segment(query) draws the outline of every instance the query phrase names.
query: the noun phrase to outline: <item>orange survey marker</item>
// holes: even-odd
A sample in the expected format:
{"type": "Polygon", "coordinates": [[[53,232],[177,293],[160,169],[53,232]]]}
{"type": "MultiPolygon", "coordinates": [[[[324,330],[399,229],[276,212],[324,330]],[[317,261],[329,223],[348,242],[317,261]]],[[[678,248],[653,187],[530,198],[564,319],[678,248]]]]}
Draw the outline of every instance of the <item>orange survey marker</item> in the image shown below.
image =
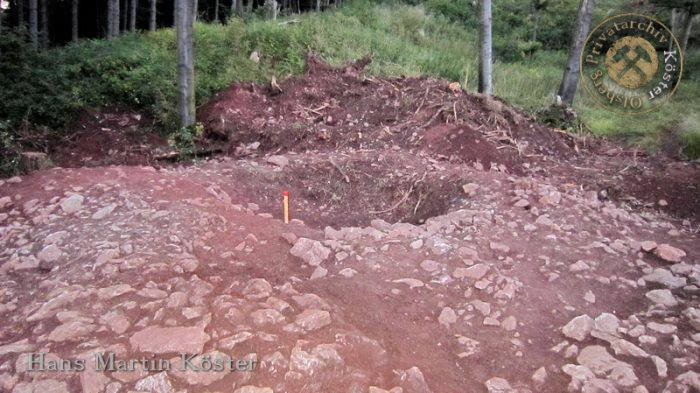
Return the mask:
{"type": "Polygon", "coordinates": [[[289,224],[289,192],[284,190],[283,195],[283,200],[284,216],[284,220],[285,224],[289,224]]]}

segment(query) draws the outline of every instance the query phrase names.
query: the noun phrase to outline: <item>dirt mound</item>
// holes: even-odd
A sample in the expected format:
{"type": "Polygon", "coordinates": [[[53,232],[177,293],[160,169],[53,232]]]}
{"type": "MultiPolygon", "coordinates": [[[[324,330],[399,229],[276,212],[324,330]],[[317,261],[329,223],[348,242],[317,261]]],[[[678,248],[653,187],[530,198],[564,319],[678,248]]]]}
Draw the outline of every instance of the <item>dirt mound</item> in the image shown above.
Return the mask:
{"type": "Polygon", "coordinates": [[[491,163],[516,171],[527,159],[527,155],[536,154],[567,156],[573,152],[563,137],[536,123],[527,115],[509,107],[497,99],[467,93],[443,81],[427,78],[380,79],[362,75],[362,69],[370,60],[364,59],[341,69],[334,69],[310,56],[305,75],[290,78],[279,85],[263,87],[252,84],[238,84],[219,93],[199,110],[198,119],[204,124],[206,137],[215,143],[225,144],[230,152],[247,152],[243,147],[254,142],[260,142],[259,149],[263,152],[381,148],[392,147],[429,151],[447,159],[463,162],[479,162],[488,168],[491,163]]]}
{"type": "MultiPolygon", "coordinates": [[[[452,158],[456,157],[465,162],[480,164],[484,164],[495,163],[503,165],[508,168],[517,168],[522,161],[518,154],[512,150],[499,151],[499,147],[482,136],[482,134],[467,125],[439,124],[426,130],[423,135],[423,140],[428,151],[441,156],[447,156],[452,158]]],[[[509,146],[501,146],[506,148],[509,146]]]]}
{"type": "MultiPolygon", "coordinates": [[[[659,156],[648,156],[605,139],[574,135],[537,124],[530,116],[507,105],[498,98],[464,92],[455,84],[426,77],[385,79],[366,76],[362,70],[371,60],[366,57],[337,70],[315,57],[308,57],[306,73],[278,82],[274,80],[265,86],[248,83],[237,84],[220,92],[198,110],[198,120],[205,125],[205,136],[198,147],[198,157],[221,152],[229,156],[252,158],[299,153],[324,154],[319,160],[293,161],[288,168],[262,182],[252,178],[237,185],[247,198],[274,201],[267,207],[276,209],[279,193],[284,189],[302,197],[308,211],[323,211],[322,220],[311,214],[313,224],[366,225],[372,218],[419,223],[450,208],[461,195],[459,173],[443,174],[447,163],[491,170],[526,176],[541,176],[579,185],[604,197],[626,202],[640,208],[661,209],[684,218],[700,219],[700,169],[697,165],[659,156]],[[423,173],[417,155],[422,155],[442,165],[426,175],[424,181],[413,184],[423,173]],[[393,151],[395,159],[390,163],[367,159],[364,154],[371,151],[370,156],[382,157],[393,151]]],[[[166,141],[153,132],[153,119],[147,115],[118,108],[107,108],[100,111],[86,111],[75,122],[67,139],[56,142],[50,153],[52,161],[63,167],[101,166],[118,164],[162,166],[178,159],[178,153],[168,149],[166,141]]]]}
{"type": "MultiPolygon", "coordinates": [[[[384,80],[361,77],[364,59],[337,71],[311,58],[307,74],[267,88],[241,84],[223,92],[202,110],[210,141],[246,157],[203,159],[183,167],[117,166],[44,171],[0,181],[0,384],[2,392],[111,392],[152,390],[162,392],[403,392],[408,393],[497,392],[690,392],[696,384],[700,359],[700,247],[696,222],[679,221],[614,200],[616,187],[658,199],[670,192],[683,195],[666,203],[681,204],[695,191],[673,183],[697,178],[698,168],[629,154],[627,150],[562,134],[531,123],[530,118],[494,99],[451,90],[445,83],[429,79],[384,80]],[[39,353],[51,362],[89,359],[84,370],[63,372],[31,369],[26,365],[39,353]],[[136,367],[96,368],[96,357],[109,354],[136,367]],[[252,367],[231,371],[210,367],[227,359],[243,360],[252,367]],[[282,191],[290,191],[291,223],[282,222],[282,191]],[[184,373],[182,354],[199,354],[184,373]],[[169,366],[155,367],[156,358],[169,366]]],[[[131,152],[151,120],[125,111],[83,115],[66,162],[84,166],[148,156],[131,152]]]]}

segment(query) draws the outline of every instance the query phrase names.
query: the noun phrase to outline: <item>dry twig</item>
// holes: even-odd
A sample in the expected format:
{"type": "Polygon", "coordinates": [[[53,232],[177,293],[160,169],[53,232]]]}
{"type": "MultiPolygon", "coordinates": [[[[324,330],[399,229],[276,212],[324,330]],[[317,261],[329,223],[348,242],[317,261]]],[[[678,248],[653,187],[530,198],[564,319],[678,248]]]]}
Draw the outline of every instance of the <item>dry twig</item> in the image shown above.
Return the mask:
{"type": "Polygon", "coordinates": [[[431,117],[429,121],[419,128],[425,128],[429,126],[444,110],[445,109],[443,105],[432,117],[431,117]]]}
{"type": "Polygon", "coordinates": [[[380,214],[389,212],[394,210],[397,208],[406,201],[414,189],[414,185],[412,184],[409,189],[403,196],[400,200],[391,207],[387,209],[380,211],[371,211],[368,213],[373,214],[380,214]]]}
{"type": "MultiPolygon", "coordinates": [[[[424,180],[427,174],[427,170],[421,178],[414,182],[400,200],[391,207],[387,209],[380,211],[370,211],[369,214],[380,214],[387,213],[394,210],[400,206],[405,203],[408,198],[414,190],[416,185],[424,180]]],[[[420,203],[420,198],[419,201],[420,203]]],[[[417,206],[416,209],[417,211],[417,206]]]]}
{"type": "Polygon", "coordinates": [[[414,217],[417,213],[417,211],[423,200],[423,194],[420,194],[418,200],[414,208],[413,213],[413,215],[414,217]]]}
{"type": "Polygon", "coordinates": [[[424,104],[427,97],[429,91],[429,87],[426,87],[426,90],[424,95],[419,106],[414,113],[414,115],[418,113],[422,108],[424,104]]]}
{"type": "Polygon", "coordinates": [[[345,180],[349,185],[350,181],[350,180],[346,173],[344,172],[338,164],[334,162],[332,158],[329,158],[329,161],[334,168],[344,177],[345,180]]]}

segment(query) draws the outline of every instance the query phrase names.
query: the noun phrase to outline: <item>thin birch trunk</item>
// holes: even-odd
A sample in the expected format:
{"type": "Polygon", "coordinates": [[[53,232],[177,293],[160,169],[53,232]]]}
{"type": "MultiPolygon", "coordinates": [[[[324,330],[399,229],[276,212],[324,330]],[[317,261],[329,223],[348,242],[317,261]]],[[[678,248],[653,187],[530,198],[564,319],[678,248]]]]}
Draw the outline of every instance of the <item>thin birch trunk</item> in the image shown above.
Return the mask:
{"type": "Polygon", "coordinates": [[[491,0],[481,0],[480,17],[480,27],[479,31],[480,47],[479,72],[479,92],[484,94],[491,95],[493,90],[492,85],[492,25],[491,0]]]}
{"type": "Polygon", "coordinates": [[[150,11],[149,26],[149,30],[151,31],[155,31],[157,26],[157,0],[150,0],[150,11]]]}
{"type": "Polygon", "coordinates": [[[29,25],[30,41],[32,45],[35,49],[38,48],[38,0],[29,0],[29,25]]]}
{"type": "Polygon", "coordinates": [[[72,0],[71,15],[71,35],[72,41],[77,41],[79,37],[79,29],[78,31],[79,25],[79,0],[72,0]]]}
{"type": "Polygon", "coordinates": [[[572,105],[575,95],[579,79],[580,67],[580,57],[582,48],[585,40],[590,30],[593,10],[595,4],[595,0],[581,0],[580,6],[577,18],[576,29],[572,37],[567,64],[561,84],[558,93],[564,103],[572,105]]]}
{"type": "Polygon", "coordinates": [[[131,1],[130,6],[131,6],[130,10],[129,29],[132,33],[136,31],[136,23],[138,4],[138,0],[129,0],[131,1]]]}
{"type": "Polygon", "coordinates": [[[194,8],[193,0],[176,0],[176,14],[175,16],[176,22],[178,73],[177,86],[178,94],[178,115],[181,128],[189,127],[195,124],[194,78],[193,22],[194,18],[194,8]]]}

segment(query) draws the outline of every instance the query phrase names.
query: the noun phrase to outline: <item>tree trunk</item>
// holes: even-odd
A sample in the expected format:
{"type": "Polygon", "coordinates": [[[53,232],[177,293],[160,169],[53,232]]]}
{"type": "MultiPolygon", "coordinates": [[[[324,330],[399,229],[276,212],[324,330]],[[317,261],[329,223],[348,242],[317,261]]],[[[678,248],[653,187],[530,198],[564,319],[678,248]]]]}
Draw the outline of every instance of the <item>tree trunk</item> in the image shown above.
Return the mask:
{"type": "Polygon", "coordinates": [[[32,45],[35,49],[38,48],[38,0],[29,0],[29,24],[30,40],[32,45]]]}
{"type": "Polygon", "coordinates": [[[157,26],[156,24],[157,22],[156,17],[157,19],[157,0],[150,0],[150,11],[149,26],[149,30],[151,31],[155,31],[157,26]]]}
{"type": "Polygon", "coordinates": [[[19,169],[20,173],[27,174],[35,171],[47,169],[53,167],[54,165],[50,159],[45,153],[39,152],[21,152],[19,159],[19,169]]]}
{"type": "Polygon", "coordinates": [[[119,33],[119,0],[106,0],[113,4],[112,5],[112,18],[110,19],[112,22],[112,26],[109,28],[112,29],[112,38],[115,38],[119,33]]]}
{"type": "Polygon", "coordinates": [[[197,0],[176,0],[175,18],[176,22],[178,74],[177,80],[178,100],[178,112],[180,127],[189,127],[195,124],[194,78],[194,48],[193,30],[194,10],[194,3],[197,0]]]}
{"type": "Polygon", "coordinates": [[[114,20],[113,22],[114,14],[114,0],[107,0],[108,4],[107,3],[108,8],[107,13],[107,38],[111,40],[114,36],[114,20]]]}
{"type": "Polygon", "coordinates": [[[119,33],[121,33],[126,32],[128,28],[127,24],[128,10],[128,1],[130,0],[122,0],[122,3],[120,3],[121,8],[122,6],[121,13],[121,27],[119,31],[119,33]]]}
{"type": "Polygon", "coordinates": [[[107,39],[111,39],[113,36],[113,19],[112,21],[113,15],[113,0],[107,0],[107,28],[106,35],[107,39]]]}
{"type": "Polygon", "coordinates": [[[534,19],[534,23],[533,30],[531,38],[531,41],[536,42],[537,40],[538,31],[540,15],[539,9],[535,11],[534,19]]]}
{"type": "Polygon", "coordinates": [[[196,22],[198,18],[198,0],[194,0],[194,3],[191,9],[192,9],[193,17],[193,22],[196,22]]]}
{"type": "Polygon", "coordinates": [[[119,0],[108,0],[110,3],[110,7],[111,17],[110,21],[111,29],[110,37],[113,38],[117,37],[119,35],[120,15],[120,4],[119,0]]]}
{"type": "Polygon", "coordinates": [[[132,33],[136,31],[136,21],[138,4],[138,0],[131,0],[130,7],[131,5],[130,12],[129,29],[132,33]]]}
{"type": "Polygon", "coordinates": [[[24,0],[17,0],[17,9],[18,27],[22,28],[23,27],[25,26],[25,21],[24,4],[24,0]]]}
{"type": "Polygon", "coordinates": [[[113,37],[118,37],[120,34],[120,20],[121,22],[120,13],[120,0],[111,0],[114,2],[113,9],[113,37]]]}
{"type": "Polygon", "coordinates": [[[595,0],[581,0],[580,7],[577,18],[576,29],[572,37],[567,64],[561,84],[558,93],[563,102],[572,106],[579,80],[581,51],[591,26],[592,13],[594,6],[595,0]]]}
{"type": "Polygon", "coordinates": [[[483,94],[492,95],[492,25],[491,0],[481,0],[479,31],[480,48],[479,71],[479,82],[478,91],[483,94]]]}
{"type": "Polygon", "coordinates": [[[274,20],[276,20],[277,16],[277,9],[278,5],[276,0],[266,0],[264,4],[264,9],[266,16],[266,18],[274,20]]]}
{"type": "MultiPolygon", "coordinates": [[[[671,32],[676,36],[677,36],[678,28],[682,14],[677,8],[672,8],[671,11],[670,23],[671,25],[671,32]]],[[[669,51],[673,51],[674,40],[670,38],[669,43],[669,51]]]]}
{"type": "Polygon", "coordinates": [[[316,0],[316,12],[320,12],[321,6],[321,2],[320,0],[316,0]]]}
{"type": "Polygon", "coordinates": [[[120,0],[113,0],[115,4],[114,5],[114,32],[113,30],[114,37],[116,37],[120,35],[120,29],[121,19],[120,15],[121,9],[120,0]]]}
{"type": "Polygon", "coordinates": [[[215,6],[214,13],[214,20],[217,24],[218,23],[220,22],[219,17],[219,0],[215,0],[215,3],[214,8],[215,6]]]}
{"type": "Polygon", "coordinates": [[[680,43],[683,53],[686,53],[688,42],[691,35],[692,27],[694,23],[698,17],[698,15],[693,15],[689,12],[686,20],[683,32],[681,43],[680,43]]]}
{"type": "Polygon", "coordinates": [[[44,49],[48,47],[49,37],[49,32],[48,28],[49,24],[48,21],[48,17],[47,4],[48,0],[41,0],[40,4],[41,24],[41,45],[44,49]]]}
{"type": "Polygon", "coordinates": [[[78,17],[79,19],[79,0],[72,0],[71,19],[71,25],[72,23],[71,33],[72,41],[77,41],[79,36],[78,30],[79,22],[78,17]]]}

